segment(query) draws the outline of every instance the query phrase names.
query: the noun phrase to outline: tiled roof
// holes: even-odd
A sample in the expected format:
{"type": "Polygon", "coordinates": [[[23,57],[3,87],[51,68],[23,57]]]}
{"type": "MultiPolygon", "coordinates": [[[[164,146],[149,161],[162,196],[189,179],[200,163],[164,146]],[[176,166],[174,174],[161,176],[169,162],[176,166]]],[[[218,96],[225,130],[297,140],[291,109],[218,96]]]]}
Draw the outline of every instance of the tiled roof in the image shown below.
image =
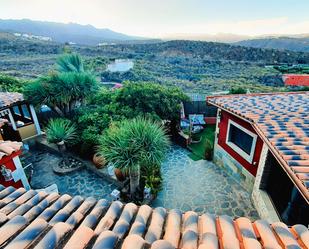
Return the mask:
{"type": "Polygon", "coordinates": [[[280,222],[270,224],[264,220],[259,220],[252,222],[248,219],[243,217],[234,220],[230,217],[225,215],[217,217],[210,214],[204,214],[200,216],[196,212],[189,211],[183,214],[176,210],[167,210],[161,207],[153,209],[146,205],[138,206],[132,203],[124,204],[118,201],[111,203],[104,199],[98,201],[91,197],[85,199],[79,196],[72,197],[66,194],[61,196],[55,193],[49,194],[33,190],[27,191],[22,188],[16,190],[12,187],[5,188],[0,184],[0,246],[9,249],[36,248],[80,248],[111,249],[115,248],[130,249],[140,249],[144,248],[159,249],[181,248],[186,249],[227,248],[233,249],[240,248],[309,248],[309,230],[303,225],[296,225],[289,227],[280,222]]]}
{"type": "Polygon", "coordinates": [[[309,92],[290,92],[288,93],[256,94],[248,95],[234,95],[214,97],[208,97],[208,102],[237,115],[251,122],[253,126],[261,137],[271,150],[307,200],[309,200],[309,92]]]}
{"type": "Polygon", "coordinates": [[[0,109],[3,109],[9,107],[13,104],[17,102],[24,101],[23,95],[19,93],[4,92],[0,92],[0,109]]]}
{"type": "Polygon", "coordinates": [[[1,160],[4,156],[8,156],[12,154],[12,153],[17,151],[21,149],[22,145],[22,143],[20,142],[4,141],[0,140],[0,158],[1,160]]]}

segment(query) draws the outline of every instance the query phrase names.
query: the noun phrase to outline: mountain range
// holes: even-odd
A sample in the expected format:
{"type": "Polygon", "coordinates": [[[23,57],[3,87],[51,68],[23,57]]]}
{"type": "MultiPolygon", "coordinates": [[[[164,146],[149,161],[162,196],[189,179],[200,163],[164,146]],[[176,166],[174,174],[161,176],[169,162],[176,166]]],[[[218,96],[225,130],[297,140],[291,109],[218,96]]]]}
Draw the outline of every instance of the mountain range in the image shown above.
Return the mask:
{"type": "MultiPolygon", "coordinates": [[[[97,45],[101,43],[117,43],[122,42],[139,43],[158,42],[159,40],[143,38],[143,37],[132,36],[114,31],[106,28],[104,29],[99,29],[91,25],[82,25],[74,23],[61,23],[42,21],[35,21],[27,19],[14,20],[12,19],[0,19],[0,31],[10,32],[14,32],[28,35],[48,37],[53,41],[62,43],[67,42],[85,45],[97,45]]],[[[304,52],[309,52],[309,34],[291,35],[274,35],[252,36],[222,33],[212,35],[206,34],[174,34],[164,37],[163,40],[190,40],[207,41],[220,42],[249,47],[262,48],[266,48],[297,51],[304,52]]]]}
{"type": "Polygon", "coordinates": [[[40,21],[35,21],[27,19],[15,20],[8,20],[0,19],[0,30],[8,32],[16,32],[25,34],[29,34],[39,36],[50,37],[54,41],[63,43],[68,42],[87,45],[96,45],[100,43],[107,42],[127,41],[132,40],[139,40],[143,38],[131,36],[113,31],[109,29],[98,29],[91,25],[82,25],[74,23],[68,23],[68,24],[52,22],[40,21]]]}

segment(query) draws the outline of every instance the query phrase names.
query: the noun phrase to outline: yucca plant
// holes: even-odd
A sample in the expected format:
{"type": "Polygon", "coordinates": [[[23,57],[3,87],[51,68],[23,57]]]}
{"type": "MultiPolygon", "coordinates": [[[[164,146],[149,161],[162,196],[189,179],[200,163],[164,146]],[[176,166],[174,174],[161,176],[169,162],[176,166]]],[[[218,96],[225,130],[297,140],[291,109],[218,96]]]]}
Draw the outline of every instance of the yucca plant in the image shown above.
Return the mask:
{"type": "Polygon", "coordinates": [[[139,186],[141,168],[151,165],[161,165],[166,153],[169,144],[169,140],[162,126],[152,121],[142,118],[137,118],[132,120],[126,120],[116,125],[112,125],[102,136],[100,142],[99,150],[105,157],[108,161],[112,163],[118,168],[129,174],[130,180],[130,193],[132,198],[139,186]]]}
{"type": "Polygon", "coordinates": [[[73,54],[66,54],[58,58],[57,63],[57,70],[60,72],[80,72],[78,73],[84,72],[84,67],[82,59],[80,55],[75,53],[71,53],[73,54]]]}
{"type": "Polygon", "coordinates": [[[46,130],[47,140],[49,143],[53,143],[58,145],[73,144],[74,144],[77,138],[77,130],[74,124],[69,120],[67,119],[57,118],[55,119],[51,119],[48,124],[46,130]]]}

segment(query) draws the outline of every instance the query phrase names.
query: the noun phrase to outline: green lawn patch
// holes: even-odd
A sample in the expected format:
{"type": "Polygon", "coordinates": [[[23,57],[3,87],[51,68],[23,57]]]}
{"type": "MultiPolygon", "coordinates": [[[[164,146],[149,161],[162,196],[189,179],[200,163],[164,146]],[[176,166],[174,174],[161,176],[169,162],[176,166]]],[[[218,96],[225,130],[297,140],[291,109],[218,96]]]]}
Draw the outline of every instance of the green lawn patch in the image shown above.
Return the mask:
{"type": "Polygon", "coordinates": [[[205,151],[206,145],[204,144],[208,141],[207,140],[211,142],[211,144],[214,144],[215,132],[215,125],[207,125],[205,129],[201,132],[192,136],[194,136],[194,140],[199,140],[201,137],[201,141],[198,143],[193,143],[188,146],[191,151],[191,152],[189,155],[190,158],[195,161],[200,160],[205,158],[205,151]]]}

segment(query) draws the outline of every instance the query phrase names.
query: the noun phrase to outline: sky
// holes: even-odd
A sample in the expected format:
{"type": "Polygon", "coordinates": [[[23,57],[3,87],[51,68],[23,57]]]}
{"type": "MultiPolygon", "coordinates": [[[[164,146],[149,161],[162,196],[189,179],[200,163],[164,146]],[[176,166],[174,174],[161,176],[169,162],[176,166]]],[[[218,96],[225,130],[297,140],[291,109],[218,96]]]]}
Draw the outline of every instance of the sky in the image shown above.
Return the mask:
{"type": "Polygon", "coordinates": [[[211,34],[224,33],[255,36],[269,34],[292,34],[309,33],[309,0],[205,0],[0,0],[0,19],[20,19],[24,18],[36,20],[62,22],[67,23],[72,22],[82,24],[90,24],[98,28],[108,28],[115,31],[131,35],[158,38],[162,38],[178,34],[211,34]]]}

